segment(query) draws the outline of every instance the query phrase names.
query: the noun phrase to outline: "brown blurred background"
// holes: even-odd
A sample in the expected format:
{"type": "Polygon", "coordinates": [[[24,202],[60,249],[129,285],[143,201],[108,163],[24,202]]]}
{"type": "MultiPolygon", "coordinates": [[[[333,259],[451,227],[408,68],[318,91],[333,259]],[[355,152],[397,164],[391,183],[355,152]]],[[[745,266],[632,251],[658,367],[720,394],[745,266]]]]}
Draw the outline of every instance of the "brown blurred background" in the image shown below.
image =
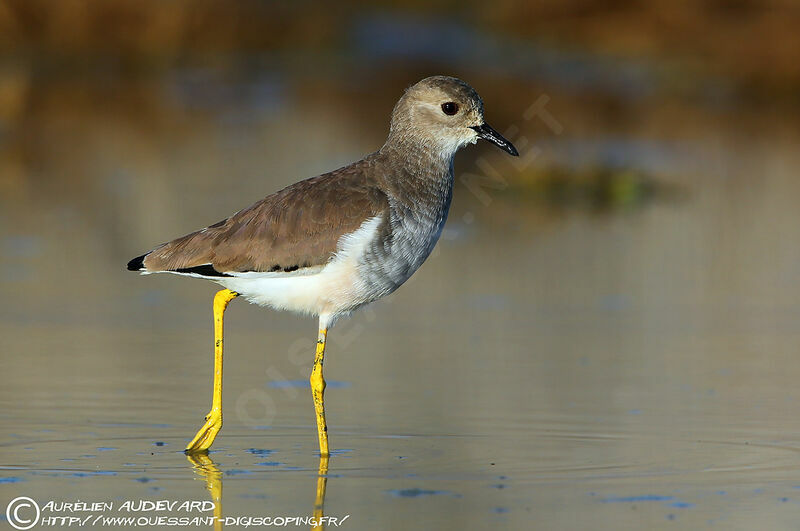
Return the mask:
{"type": "MultiPolygon", "coordinates": [[[[123,270],[126,261],[164,241],[214,222],[287,184],[348,163],[381,146],[392,106],[405,87],[430,74],[456,75],[472,84],[484,98],[487,121],[513,139],[523,156],[515,160],[481,142],[456,156],[457,187],[451,216],[437,251],[408,285],[375,307],[337,325],[331,334],[329,419],[334,447],[353,450],[350,459],[333,460],[329,510],[355,513],[353,529],[426,528],[529,528],[532,513],[545,528],[655,529],[677,517],[694,530],[723,517],[773,530],[797,522],[796,504],[771,505],[752,493],[759,487],[775,499],[792,498],[797,440],[800,242],[800,4],[791,0],[603,1],[584,0],[338,3],[175,0],[0,0],[0,424],[2,461],[24,485],[0,484],[10,495],[152,496],[205,497],[179,453],[149,454],[155,437],[176,451],[196,429],[210,395],[210,284],[161,276],[141,278],[123,270]],[[691,511],[649,501],[633,510],[606,500],[681,492],[691,511]],[[402,487],[446,494],[412,501],[386,494],[402,487]],[[110,471],[115,475],[76,483],[72,469],[110,471]]],[[[306,390],[293,387],[307,377],[312,355],[300,355],[315,333],[313,321],[238,304],[229,309],[226,340],[226,423],[215,458],[223,470],[260,474],[225,477],[228,510],[308,509],[317,477],[289,468],[278,483],[242,449],[263,445],[284,465],[315,471],[313,417],[306,390]],[[269,414],[243,399],[254,389],[268,397],[269,414]]]]}
{"type": "Polygon", "coordinates": [[[61,263],[92,253],[117,261],[233,211],[283,185],[345,163],[379,147],[386,130],[388,112],[404,87],[427,75],[443,73],[465,78],[483,94],[489,122],[524,139],[530,163],[513,166],[496,153],[472,149],[460,154],[457,171],[480,174],[473,161],[482,153],[498,164],[504,183],[486,183],[493,198],[525,198],[527,207],[506,217],[504,208],[484,208],[472,193],[462,193],[454,208],[483,216],[482,222],[546,222],[565,209],[611,212],[685,198],[690,188],[742,164],[730,155],[750,156],[766,146],[793,151],[797,141],[800,82],[800,7],[792,1],[665,1],[423,2],[339,3],[335,8],[312,2],[130,1],[0,1],[0,194],[2,223],[12,236],[3,248],[1,267],[14,282],[4,288],[16,293],[18,276],[31,275],[24,259],[52,248],[39,239],[46,234],[71,247],[37,265],[36,283],[58,282],[61,263]],[[541,97],[564,133],[523,113],[541,97]],[[213,193],[213,213],[191,198],[213,193]]]}

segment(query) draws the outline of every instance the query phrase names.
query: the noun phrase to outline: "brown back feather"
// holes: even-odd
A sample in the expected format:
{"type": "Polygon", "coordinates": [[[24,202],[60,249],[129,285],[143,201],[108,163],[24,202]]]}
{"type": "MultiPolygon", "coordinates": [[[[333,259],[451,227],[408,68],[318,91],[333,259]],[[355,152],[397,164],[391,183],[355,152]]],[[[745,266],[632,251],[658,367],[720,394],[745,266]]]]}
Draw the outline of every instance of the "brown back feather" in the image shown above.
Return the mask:
{"type": "Polygon", "coordinates": [[[216,224],[161,245],[145,256],[144,265],[147,271],[169,271],[209,264],[218,272],[277,271],[324,265],[330,260],[342,235],[356,231],[366,219],[386,213],[388,209],[388,199],[371,175],[373,167],[369,158],[338,170],[296,183],[259,201],[251,206],[216,224]]]}

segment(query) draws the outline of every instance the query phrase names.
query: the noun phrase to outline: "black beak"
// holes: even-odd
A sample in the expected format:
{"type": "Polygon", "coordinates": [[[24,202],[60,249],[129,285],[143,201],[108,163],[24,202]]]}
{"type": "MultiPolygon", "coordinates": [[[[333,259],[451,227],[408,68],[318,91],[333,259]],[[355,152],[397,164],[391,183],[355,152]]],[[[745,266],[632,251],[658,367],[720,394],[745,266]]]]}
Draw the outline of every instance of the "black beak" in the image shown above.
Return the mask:
{"type": "Polygon", "coordinates": [[[477,126],[470,127],[477,132],[479,137],[489,141],[513,156],[519,156],[518,152],[511,142],[506,139],[491,127],[487,124],[477,126]]]}

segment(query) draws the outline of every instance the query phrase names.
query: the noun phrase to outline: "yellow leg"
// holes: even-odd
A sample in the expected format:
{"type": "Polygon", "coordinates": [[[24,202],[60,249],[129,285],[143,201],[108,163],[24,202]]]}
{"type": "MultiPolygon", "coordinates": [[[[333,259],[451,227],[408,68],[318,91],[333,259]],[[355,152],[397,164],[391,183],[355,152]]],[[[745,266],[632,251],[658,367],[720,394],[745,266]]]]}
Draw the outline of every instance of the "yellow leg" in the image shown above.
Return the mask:
{"type": "Polygon", "coordinates": [[[211,446],[222,426],[222,379],[223,357],[223,316],[229,302],[240,294],[224,288],[215,295],[213,306],[215,339],[214,348],[215,361],[212,405],[211,410],[205,418],[206,422],[186,448],[186,453],[205,452],[211,446]]]}
{"type": "Polygon", "coordinates": [[[323,362],[327,332],[326,328],[320,329],[316,348],[316,352],[310,380],[315,409],[318,432],[321,458],[329,456],[327,429],[324,406],[324,392],[326,385],[323,375],[323,362]]]}

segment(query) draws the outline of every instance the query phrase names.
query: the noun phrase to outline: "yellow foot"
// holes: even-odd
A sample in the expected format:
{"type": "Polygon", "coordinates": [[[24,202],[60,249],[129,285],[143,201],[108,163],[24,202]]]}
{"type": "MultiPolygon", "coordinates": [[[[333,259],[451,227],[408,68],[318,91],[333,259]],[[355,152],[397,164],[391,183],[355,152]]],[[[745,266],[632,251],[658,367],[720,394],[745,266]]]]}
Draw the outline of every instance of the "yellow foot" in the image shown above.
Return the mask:
{"type": "Polygon", "coordinates": [[[221,412],[212,410],[206,417],[206,421],[203,427],[197,433],[191,442],[187,446],[185,450],[187,454],[207,451],[213,443],[223,424],[221,412]]]}

